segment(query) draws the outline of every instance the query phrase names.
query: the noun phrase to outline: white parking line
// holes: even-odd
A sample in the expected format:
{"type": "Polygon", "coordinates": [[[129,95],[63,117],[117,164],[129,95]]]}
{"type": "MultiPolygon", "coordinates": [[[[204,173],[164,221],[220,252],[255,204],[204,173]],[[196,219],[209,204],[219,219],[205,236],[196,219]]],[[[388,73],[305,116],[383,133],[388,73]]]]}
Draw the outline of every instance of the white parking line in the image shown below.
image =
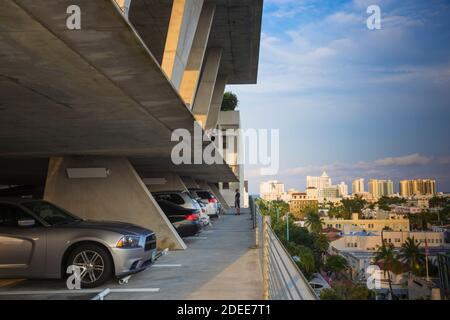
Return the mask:
{"type": "MultiPolygon", "coordinates": [[[[69,294],[90,294],[94,293],[97,294],[103,291],[103,289],[82,289],[80,290],[40,290],[18,291],[0,292],[0,296],[17,295],[48,295],[69,294]]],[[[122,289],[110,289],[110,293],[123,293],[144,292],[159,292],[161,288],[124,288],[122,289]]]]}

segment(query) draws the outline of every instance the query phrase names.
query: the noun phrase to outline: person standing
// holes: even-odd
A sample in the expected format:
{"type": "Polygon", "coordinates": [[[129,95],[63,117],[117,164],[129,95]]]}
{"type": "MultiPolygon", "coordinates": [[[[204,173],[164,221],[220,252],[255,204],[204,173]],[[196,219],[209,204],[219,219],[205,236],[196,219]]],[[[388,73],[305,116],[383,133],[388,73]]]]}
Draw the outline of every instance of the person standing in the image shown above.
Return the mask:
{"type": "Polygon", "coordinates": [[[239,189],[236,189],[235,198],[235,207],[236,211],[235,215],[240,215],[240,194],[239,189]]]}

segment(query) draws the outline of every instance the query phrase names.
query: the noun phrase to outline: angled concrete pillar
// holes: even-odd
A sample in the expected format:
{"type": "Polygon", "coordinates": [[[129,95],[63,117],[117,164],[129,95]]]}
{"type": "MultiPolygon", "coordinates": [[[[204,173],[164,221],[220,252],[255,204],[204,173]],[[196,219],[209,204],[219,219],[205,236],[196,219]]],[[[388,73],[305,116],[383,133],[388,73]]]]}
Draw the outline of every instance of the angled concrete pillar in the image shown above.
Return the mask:
{"type": "Polygon", "coordinates": [[[186,67],[184,71],[179,92],[185,103],[192,107],[199,80],[199,78],[206,50],[210,32],[214,16],[216,5],[212,3],[205,3],[202,9],[190,54],[186,67]]]}
{"type": "Polygon", "coordinates": [[[186,188],[191,189],[199,188],[199,186],[196,182],[192,177],[184,176],[182,176],[181,179],[186,187],[186,188]]]}
{"type": "Polygon", "coordinates": [[[220,192],[220,191],[216,184],[212,183],[208,183],[209,189],[216,197],[220,202],[225,210],[231,209],[230,208],[230,207],[223,196],[220,192]]]}
{"type": "Polygon", "coordinates": [[[131,2],[131,0],[115,0],[115,2],[117,5],[122,11],[125,17],[128,19],[128,15],[131,2]]]}
{"type": "Polygon", "coordinates": [[[150,192],[167,191],[187,191],[186,187],[179,175],[171,173],[160,173],[154,172],[156,173],[146,173],[142,175],[144,184],[146,185],[150,192]]]}
{"type": "Polygon", "coordinates": [[[157,235],[157,245],[159,249],[186,249],[185,244],[159,207],[142,181],[132,166],[126,158],[116,157],[55,157],[50,159],[44,195],[45,199],[85,219],[122,221],[135,224],[153,230],[157,235]],[[102,176],[103,169],[107,170],[108,174],[102,176]]]}
{"type": "Polygon", "coordinates": [[[173,0],[172,10],[169,25],[161,67],[171,80],[173,85],[178,89],[179,89],[185,68],[188,60],[198,23],[204,0],[173,0]]]}
{"type": "Polygon", "coordinates": [[[220,65],[222,53],[222,48],[211,48],[207,52],[197,92],[195,98],[192,110],[197,121],[201,122],[204,129],[206,125],[206,121],[210,107],[220,65]]]}
{"type": "Polygon", "coordinates": [[[219,75],[216,80],[212,98],[207,118],[206,123],[205,129],[207,130],[214,129],[216,126],[218,121],[219,113],[220,112],[224,94],[227,81],[227,77],[219,75]]]}

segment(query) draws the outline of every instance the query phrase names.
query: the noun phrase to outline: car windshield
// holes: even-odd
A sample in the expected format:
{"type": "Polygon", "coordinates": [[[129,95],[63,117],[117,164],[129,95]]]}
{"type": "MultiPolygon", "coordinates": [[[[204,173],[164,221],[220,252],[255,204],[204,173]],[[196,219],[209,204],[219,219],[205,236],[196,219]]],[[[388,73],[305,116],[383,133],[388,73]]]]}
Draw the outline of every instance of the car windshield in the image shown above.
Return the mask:
{"type": "Polygon", "coordinates": [[[66,224],[83,220],[75,216],[62,209],[55,206],[50,203],[43,201],[32,201],[30,202],[22,203],[22,205],[31,211],[40,218],[46,222],[51,225],[57,225],[66,224]]]}

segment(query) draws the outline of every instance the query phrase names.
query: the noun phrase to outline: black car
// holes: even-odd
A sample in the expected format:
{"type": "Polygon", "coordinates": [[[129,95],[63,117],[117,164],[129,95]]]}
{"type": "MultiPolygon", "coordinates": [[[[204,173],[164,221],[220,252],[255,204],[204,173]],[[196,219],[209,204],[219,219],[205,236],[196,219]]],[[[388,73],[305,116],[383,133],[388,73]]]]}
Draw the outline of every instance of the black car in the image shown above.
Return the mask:
{"type": "Polygon", "coordinates": [[[187,237],[196,235],[201,229],[201,224],[199,218],[200,213],[198,209],[188,209],[169,201],[165,200],[156,200],[161,209],[175,228],[181,237],[187,237]]]}

